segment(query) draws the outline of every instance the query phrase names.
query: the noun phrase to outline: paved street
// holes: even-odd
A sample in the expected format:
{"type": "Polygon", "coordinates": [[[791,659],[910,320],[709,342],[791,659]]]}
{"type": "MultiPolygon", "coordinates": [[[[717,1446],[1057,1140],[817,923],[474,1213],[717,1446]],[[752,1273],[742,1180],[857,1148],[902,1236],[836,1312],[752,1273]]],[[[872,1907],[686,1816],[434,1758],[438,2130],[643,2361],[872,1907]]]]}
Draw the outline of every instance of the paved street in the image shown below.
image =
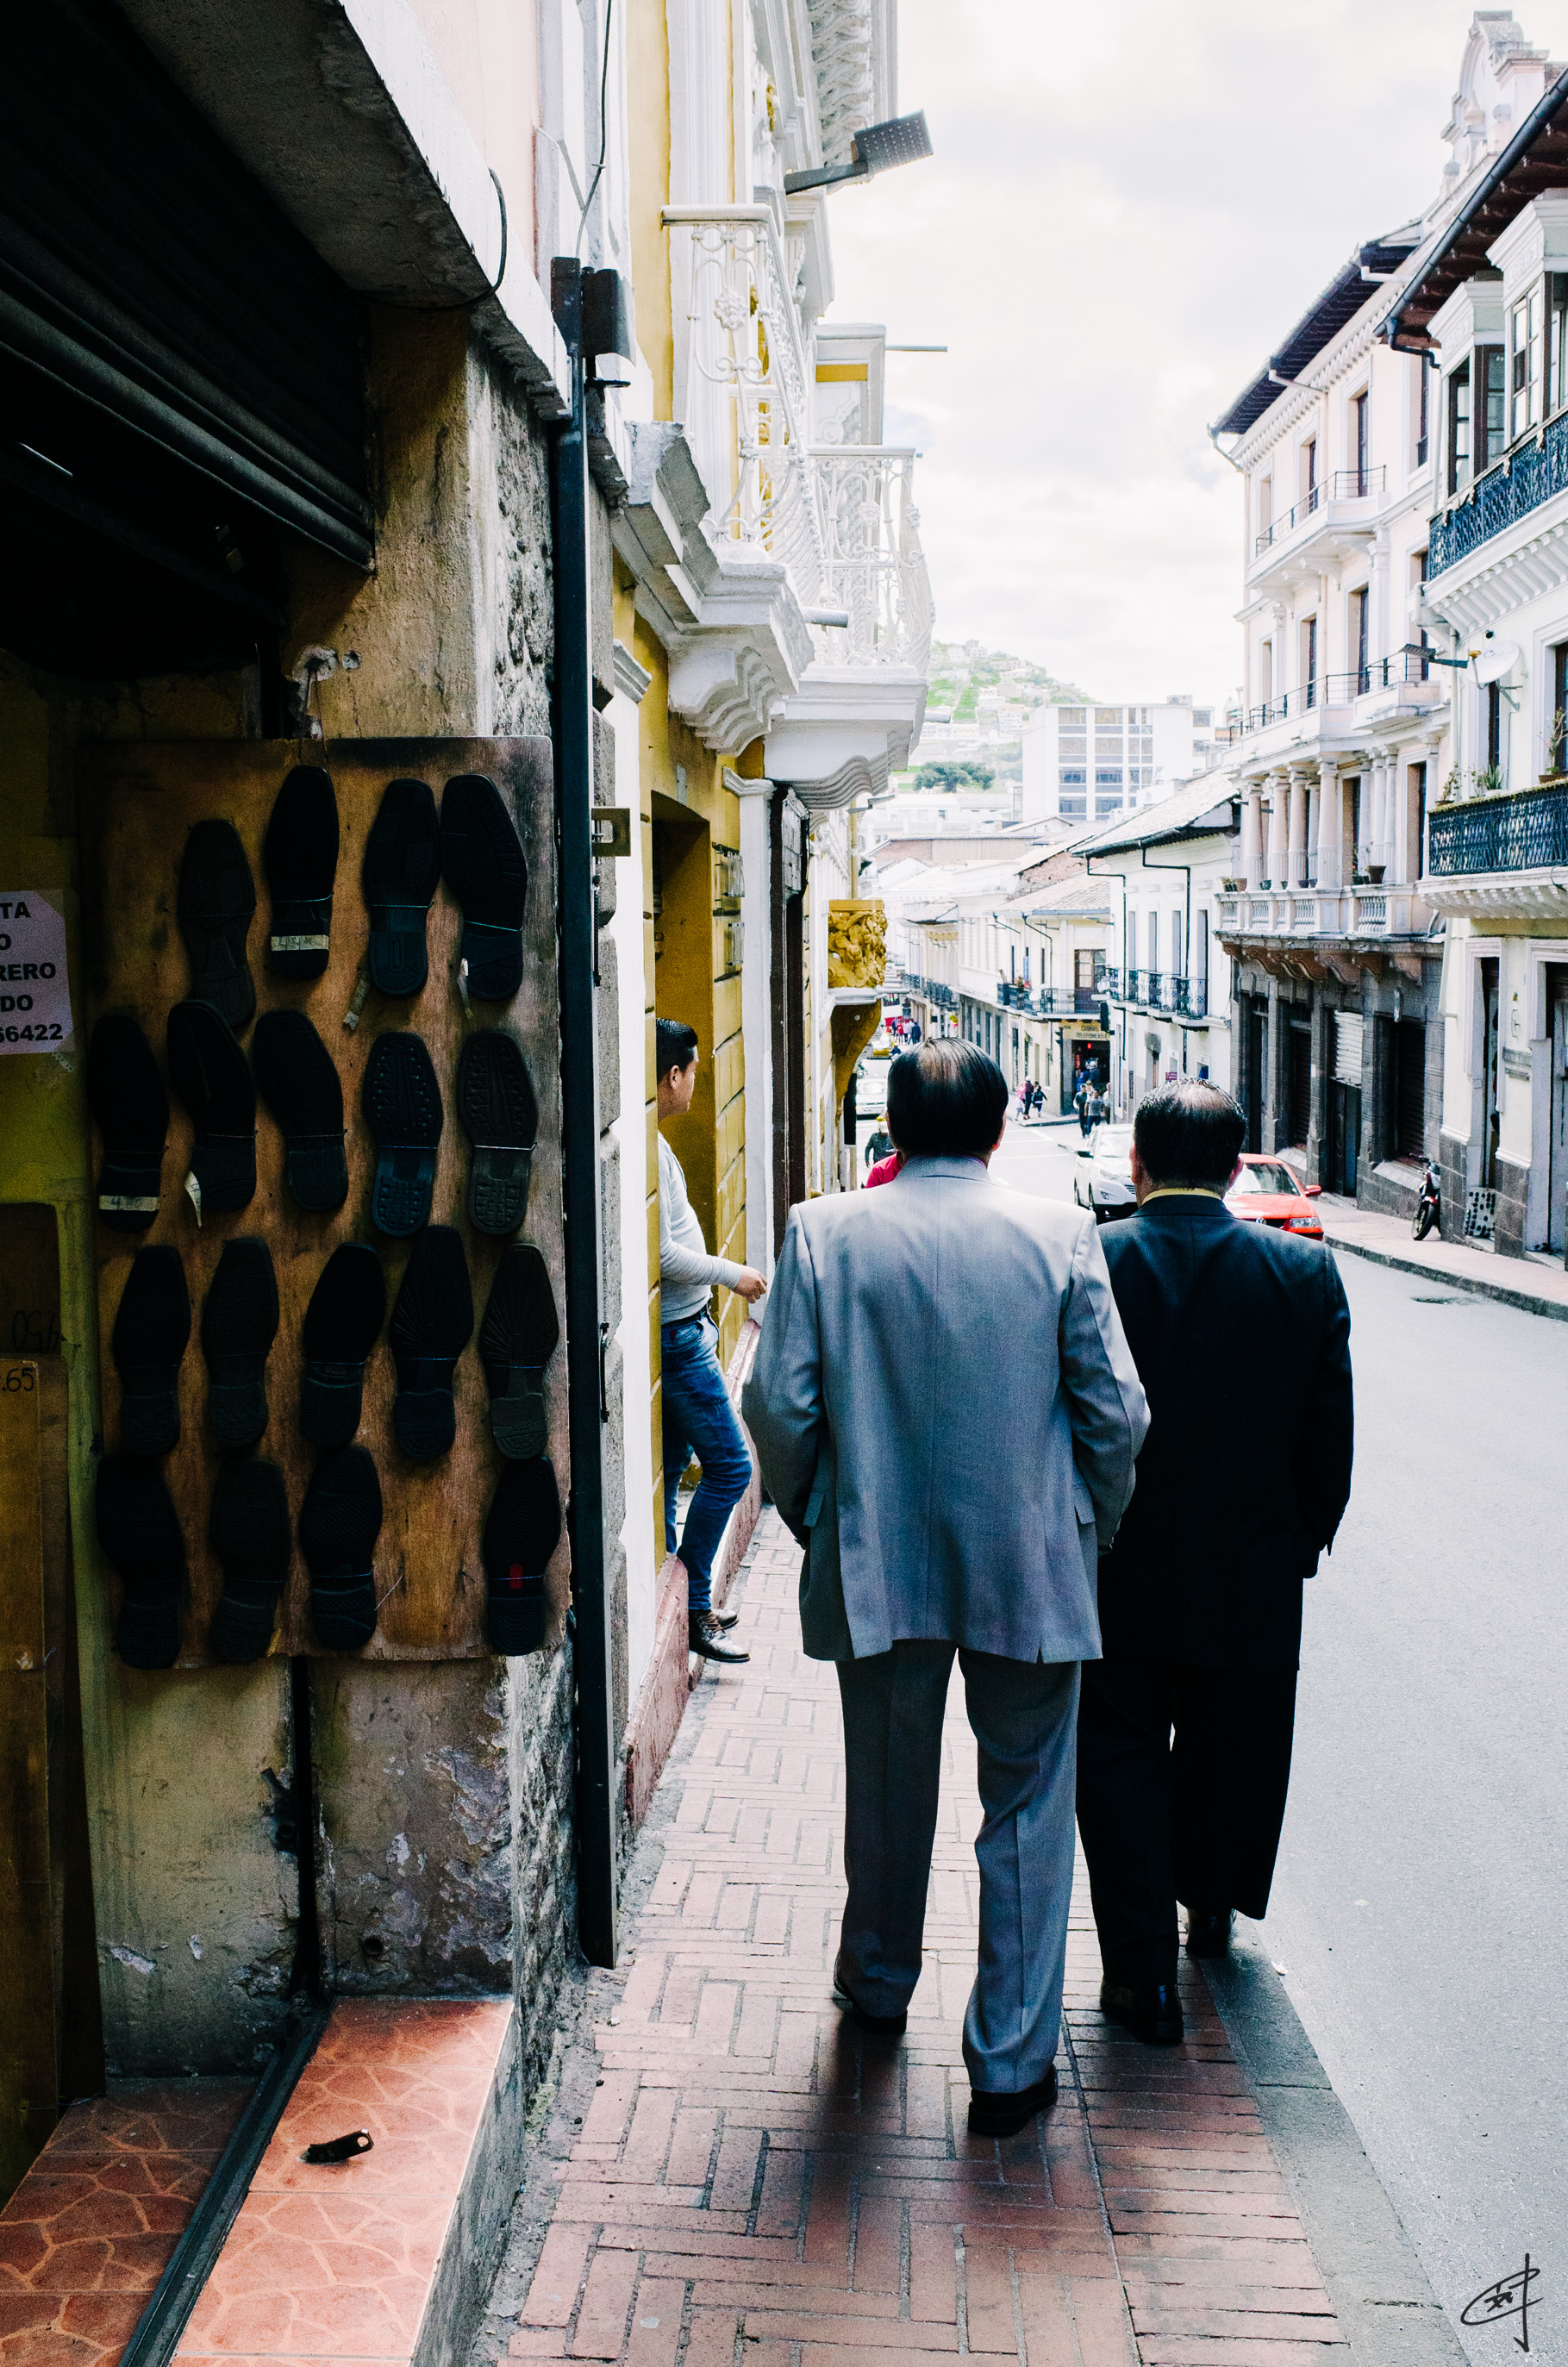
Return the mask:
{"type": "MultiPolygon", "coordinates": [[[[1531,2348],[1562,2356],[1568,2264],[1568,2063],[1560,2034],[1568,1883],[1561,1805],[1568,1793],[1568,1620],[1564,1620],[1561,1482],[1568,1422],[1568,1346],[1559,1324],[1345,1255],[1340,1263],[1352,1309],[1358,1408],[1357,1483],[1336,1552],[1309,1591],[1294,1776],[1279,1869],[1263,1942],[1453,2318],[1474,2293],[1530,2254],[1546,2263],[1531,2348]]],[[[1072,1135],[1012,1127],[995,1169],[1014,1187],[1070,1197],[1072,1135]]],[[[1510,2337],[1483,2328],[1464,2334],[1477,2361],[1501,2361],[1510,2337]]]]}

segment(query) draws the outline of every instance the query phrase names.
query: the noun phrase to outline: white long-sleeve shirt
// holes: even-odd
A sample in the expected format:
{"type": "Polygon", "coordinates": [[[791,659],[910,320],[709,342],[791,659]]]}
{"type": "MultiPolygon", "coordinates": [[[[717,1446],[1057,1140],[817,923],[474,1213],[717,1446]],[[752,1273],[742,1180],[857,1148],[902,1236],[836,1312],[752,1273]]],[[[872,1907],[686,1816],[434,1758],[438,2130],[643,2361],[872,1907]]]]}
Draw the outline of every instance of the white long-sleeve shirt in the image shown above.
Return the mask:
{"type": "Polygon", "coordinates": [[[740,1264],[708,1253],[699,1221],[690,1205],[684,1172],[662,1133],[658,1138],[660,1240],[661,1322],[665,1325],[687,1320],[706,1309],[711,1287],[718,1283],[733,1288],[744,1270],[740,1264]]]}

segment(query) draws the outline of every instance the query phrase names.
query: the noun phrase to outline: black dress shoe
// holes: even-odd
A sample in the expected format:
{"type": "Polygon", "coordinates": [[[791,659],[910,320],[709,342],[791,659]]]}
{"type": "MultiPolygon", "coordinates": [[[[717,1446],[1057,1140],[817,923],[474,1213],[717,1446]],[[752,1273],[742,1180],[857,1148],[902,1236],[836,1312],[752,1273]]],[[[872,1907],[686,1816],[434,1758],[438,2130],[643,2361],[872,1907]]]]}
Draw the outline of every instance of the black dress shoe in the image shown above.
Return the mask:
{"type": "Polygon", "coordinates": [[[1223,1958],[1229,1954],[1233,1923],[1233,1910],[1227,1908],[1188,1908],[1186,1953],[1191,1958],[1223,1958]]]}
{"type": "Polygon", "coordinates": [[[692,1611],[688,1614],[688,1646],[690,1652],[716,1662],[739,1665],[749,1662],[750,1653],[724,1643],[718,1623],[710,1612],[692,1611]]]}
{"type": "Polygon", "coordinates": [[[1175,2044],[1184,2037],[1184,2021],[1175,1982],[1134,1986],[1116,1984],[1105,1978],[1100,1990],[1100,2010],[1106,2018],[1121,2023],[1133,2035],[1150,2044],[1175,2044]]]}
{"type": "Polygon", "coordinates": [[[907,2026],[907,2010],[890,2015],[879,2015],[865,2008],[835,1980],[835,1999],[845,2007],[855,2025],[869,2035],[894,2038],[903,2035],[907,2026]]]}
{"type": "Polygon", "coordinates": [[[1039,2082],[1015,2092],[971,2091],[968,2115],[969,2134],[987,2138],[1002,2138],[1015,2135],[1040,2112],[1055,2102],[1059,2085],[1054,2063],[1039,2082]]]}

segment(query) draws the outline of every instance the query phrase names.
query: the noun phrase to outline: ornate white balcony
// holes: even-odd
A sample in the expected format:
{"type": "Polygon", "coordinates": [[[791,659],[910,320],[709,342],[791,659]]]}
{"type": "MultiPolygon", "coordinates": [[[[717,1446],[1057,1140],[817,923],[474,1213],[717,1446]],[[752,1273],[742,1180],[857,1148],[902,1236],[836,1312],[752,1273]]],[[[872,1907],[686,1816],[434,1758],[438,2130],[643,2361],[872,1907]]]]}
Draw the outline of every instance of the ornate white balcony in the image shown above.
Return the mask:
{"type": "Polygon", "coordinates": [[[714,504],[706,531],[719,553],[734,545],[781,561],[801,609],[847,612],[848,628],[813,625],[815,663],[831,668],[902,667],[924,677],[933,625],[933,606],[913,494],[914,450],[879,446],[812,447],[809,441],[812,377],[772,209],[759,205],[727,209],[673,206],[663,216],[671,232],[672,309],[676,328],[675,406],[714,504]]]}
{"type": "Polygon", "coordinates": [[[822,587],[822,606],[848,612],[849,629],[816,627],[813,635],[819,659],[829,663],[906,665],[925,676],[935,616],[913,490],[915,453],[911,448],[886,447],[818,447],[811,454],[824,533],[825,561],[822,587]]]}

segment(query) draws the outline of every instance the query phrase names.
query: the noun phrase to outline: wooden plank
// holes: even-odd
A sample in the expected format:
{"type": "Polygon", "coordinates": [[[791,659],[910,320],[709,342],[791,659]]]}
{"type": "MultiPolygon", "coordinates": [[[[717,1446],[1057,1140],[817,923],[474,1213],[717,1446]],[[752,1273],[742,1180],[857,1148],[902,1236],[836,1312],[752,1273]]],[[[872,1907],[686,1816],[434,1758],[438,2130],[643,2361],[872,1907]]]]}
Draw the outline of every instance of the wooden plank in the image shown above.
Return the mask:
{"type": "Polygon", "coordinates": [[[57,2055],[48,1793],[48,1705],[45,1684],[44,1544],[40,1370],[36,1360],[0,1358],[0,2200],[13,2191],[54,2124],[58,2105],[57,2055]]]}
{"type": "MultiPolygon", "coordinates": [[[[251,863],[259,899],[247,948],[261,1012],[287,1005],[308,1014],[336,1063],[344,1090],[350,1189],[345,1208],[325,1217],[299,1211],[285,1187],[283,1139],[264,1105],[257,1106],[257,1195],[245,1210],[198,1223],[182,1189],[192,1130],[185,1112],[174,1104],[158,1217],[144,1236],[97,1233],[104,1431],[111,1446],[118,1436],[118,1387],[108,1340],[134,1250],[144,1241],[173,1241],[184,1258],[195,1320],[225,1240],[253,1234],[268,1241],[278,1276],[281,1323],[267,1370],[270,1424],[259,1451],[282,1466],[295,1520],[315,1457],[297,1431],[301,1324],[313,1285],[333,1247],[353,1238],[370,1241],[382,1259],[391,1308],[412,1244],[385,1240],[368,1221],[375,1150],[359,1113],[359,1082],[372,1043],[384,1029],[413,1028],[426,1039],[441,1082],[445,1112],[432,1215],[463,1234],[478,1325],[504,1244],[472,1233],[463,1209],[470,1150],[453,1105],[460,1044],[476,1026],[506,1025],[524,1045],[541,1119],[524,1238],[544,1251],[564,1322],[560,1145],[561,1114],[552,773],[546,740],[344,741],[301,750],[295,742],[103,743],[79,752],[88,1022],[108,1009],[132,1009],[163,1064],[167,1012],[188,990],[188,968],[175,916],[177,868],[189,827],[210,815],[233,821],[251,863]],[[490,775],[513,810],[528,864],[524,985],[511,1008],[479,1003],[466,1015],[455,985],[461,912],[443,883],[428,916],[429,981],[412,1002],[369,995],[355,1032],[343,1029],[369,937],[359,875],[365,842],[388,780],[403,775],[428,781],[438,801],[447,779],[467,770],[490,775]],[[319,980],[280,981],[267,965],[267,899],[260,849],[274,799],[287,772],[301,758],[325,764],[334,779],[342,831],[328,970],[319,980]]],[[[501,1465],[490,1440],[483,1372],[473,1342],[457,1364],[458,1442],[434,1465],[409,1463],[392,1434],[395,1374],[384,1336],[367,1370],[361,1442],[374,1453],[386,1510],[376,1557],[380,1618],[366,1659],[433,1659],[484,1656],[482,1529],[501,1465]]],[[[180,1376],[181,1442],[165,1467],[189,1551],[190,1578],[180,1666],[209,1664],[208,1634],[222,1576],[207,1541],[209,1507],[221,1457],[204,1425],[206,1372],[195,1328],[180,1376]]],[[[296,1551],[274,1650],[319,1653],[308,1611],[308,1572],[296,1551]]],[[[564,1501],[568,1476],[564,1340],[547,1377],[551,1452],[564,1501]]],[[[568,1601],[569,1559],[564,1536],[548,1575],[559,1619],[568,1601]]]]}

